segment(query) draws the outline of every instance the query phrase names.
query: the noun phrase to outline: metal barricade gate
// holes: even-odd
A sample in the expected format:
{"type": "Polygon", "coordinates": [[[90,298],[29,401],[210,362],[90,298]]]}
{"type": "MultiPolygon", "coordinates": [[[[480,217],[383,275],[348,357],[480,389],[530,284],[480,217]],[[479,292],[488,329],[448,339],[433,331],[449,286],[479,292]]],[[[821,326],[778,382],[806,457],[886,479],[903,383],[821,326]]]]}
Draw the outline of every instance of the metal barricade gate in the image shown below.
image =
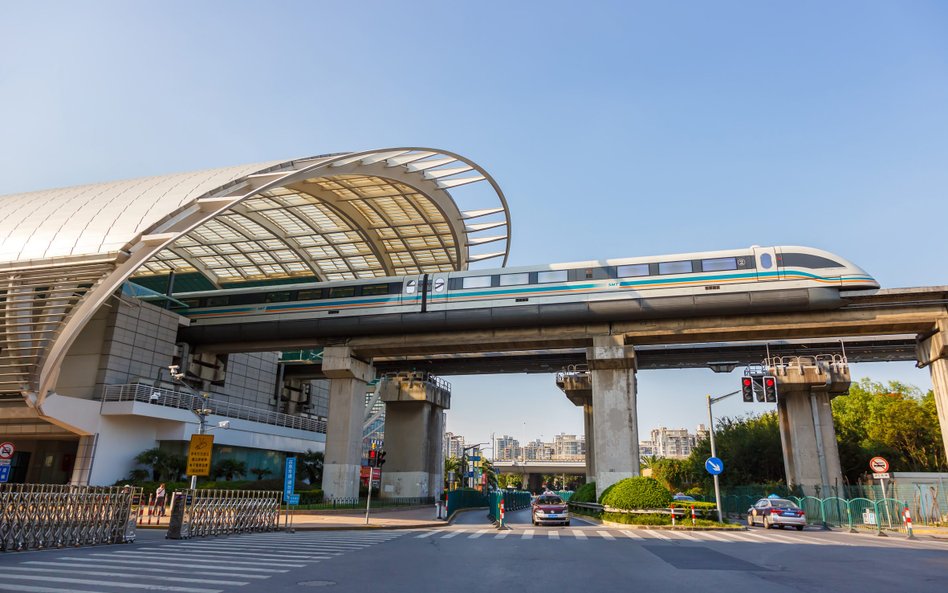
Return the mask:
{"type": "Polygon", "coordinates": [[[0,484],[0,551],[14,551],[69,546],[78,546],[132,542],[135,538],[135,516],[134,505],[141,500],[142,488],[104,487],[38,484],[0,484]]]}
{"type": "Polygon", "coordinates": [[[175,507],[172,511],[172,524],[169,528],[167,537],[172,539],[233,534],[239,533],[273,531],[279,528],[281,491],[201,490],[184,490],[175,492],[173,497],[175,507]],[[176,515],[181,517],[179,524],[175,519],[176,515]]]}

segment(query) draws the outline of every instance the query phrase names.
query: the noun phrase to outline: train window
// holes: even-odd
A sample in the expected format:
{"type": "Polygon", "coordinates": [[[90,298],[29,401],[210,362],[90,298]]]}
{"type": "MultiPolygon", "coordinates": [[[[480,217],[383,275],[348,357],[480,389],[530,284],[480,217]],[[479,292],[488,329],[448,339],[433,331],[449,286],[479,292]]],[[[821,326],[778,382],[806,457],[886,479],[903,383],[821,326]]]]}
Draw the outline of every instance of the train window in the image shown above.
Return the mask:
{"type": "Polygon", "coordinates": [[[186,307],[189,308],[196,308],[200,306],[200,299],[185,299],[180,302],[186,307]]]}
{"type": "Polygon", "coordinates": [[[529,273],[518,273],[514,274],[505,274],[500,276],[500,286],[506,286],[529,284],[529,273]]]}
{"type": "Polygon", "coordinates": [[[720,258],[704,260],[702,262],[702,271],[721,271],[736,270],[738,266],[736,258],[732,257],[720,258]]]}
{"type": "Polygon", "coordinates": [[[317,300],[322,298],[322,289],[314,289],[312,290],[303,290],[299,291],[297,298],[299,300],[317,300]]]}
{"type": "Polygon", "coordinates": [[[210,307],[221,306],[225,306],[229,304],[229,296],[215,296],[213,297],[208,297],[207,300],[206,306],[210,307]]]}
{"type": "Polygon", "coordinates": [[[354,296],[355,292],[355,287],[347,286],[343,287],[330,288],[329,293],[329,298],[338,298],[349,297],[354,296]]]}
{"type": "Polygon", "coordinates": [[[405,294],[415,294],[417,286],[417,281],[413,279],[408,281],[405,285],[405,294]]]}
{"type": "Polygon", "coordinates": [[[482,288],[491,286],[491,276],[477,276],[475,277],[464,277],[462,283],[462,288],[482,288]]]}
{"type": "Polygon", "coordinates": [[[567,282],[568,278],[568,272],[565,270],[558,270],[556,271],[549,271],[539,272],[537,282],[540,283],[567,282]]]}
{"type": "Polygon", "coordinates": [[[810,254],[794,253],[783,253],[781,258],[784,266],[793,266],[809,268],[825,268],[844,267],[843,264],[827,258],[810,254]]]}
{"type": "Polygon", "coordinates": [[[445,288],[446,284],[446,279],[442,277],[437,277],[432,281],[433,288],[435,292],[443,292],[445,288]]]}
{"type": "Polygon", "coordinates": [[[291,292],[287,291],[279,291],[267,293],[265,302],[271,303],[282,302],[286,302],[291,300],[291,292]]]}
{"type": "Polygon", "coordinates": [[[689,273],[693,271],[692,261],[686,261],[660,262],[658,266],[659,270],[659,274],[674,274],[689,273]]]}
{"type": "Polygon", "coordinates": [[[365,296],[384,295],[388,294],[389,289],[388,284],[379,284],[375,285],[362,286],[361,295],[365,296]]]}
{"type": "Polygon", "coordinates": [[[622,278],[640,276],[645,276],[649,275],[649,264],[634,264],[632,265],[625,265],[617,266],[617,277],[622,278]]]}
{"type": "Polygon", "coordinates": [[[760,255],[759,259],[762,269],[767,269],[771,268],[773,264],[772,259],[770,253],[765,252],[760,255]]]}

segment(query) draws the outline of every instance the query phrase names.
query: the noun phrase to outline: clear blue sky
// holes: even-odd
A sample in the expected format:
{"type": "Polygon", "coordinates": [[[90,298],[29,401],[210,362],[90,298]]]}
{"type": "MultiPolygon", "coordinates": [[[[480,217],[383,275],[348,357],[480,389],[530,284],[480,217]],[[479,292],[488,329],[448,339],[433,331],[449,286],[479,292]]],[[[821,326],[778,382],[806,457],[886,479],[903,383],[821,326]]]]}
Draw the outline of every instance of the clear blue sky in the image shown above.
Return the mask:
{"type": "MultiPolygon", "coordinates": [[[[129,2],[47,2],[5,3],[0,32],[0,194],[332,152],[402,145],[434,146],[461,153],[489,170],[506,192],[513,215],[512,265],[567,261],[773,244],[806,244],[831,250],[867,268],[885,287],[948,284],[944,258],[948,176],[948,4],[942,2],[553,2],[129,2]]],[[[452,379],[455,389],[448,427],[474,440],[487,440],[492,431],[528,438],[582,430],[581,413],[557,392],[549,375],[452,379]]],[[[701,371],[640,372],[640,432],[661,424],[692,427],[703,419],[703,394],[732,391],[738,378],[701,371]]],[[[855,367],[856,376],[902,380],[930,389],[929,374],[895,363],[855,367]]],[[[720,405],[723,414],[742,414],[749,409],[737,402],[720,405]]]]}

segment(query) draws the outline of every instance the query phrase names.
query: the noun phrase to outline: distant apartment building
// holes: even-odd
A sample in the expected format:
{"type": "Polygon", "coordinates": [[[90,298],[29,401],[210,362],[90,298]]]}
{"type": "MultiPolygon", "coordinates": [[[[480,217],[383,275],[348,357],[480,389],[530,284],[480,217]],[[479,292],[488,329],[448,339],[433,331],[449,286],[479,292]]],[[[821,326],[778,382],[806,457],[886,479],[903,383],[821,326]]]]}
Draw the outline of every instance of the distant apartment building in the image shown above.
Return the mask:
{"type": "Polygon", "coordinates": [[[698,424],[695,434],[690,434],[686,428],[672,429],[661,427],[652,429],[650,433],[650,440],[640,442],[640,455],[653,455],[658,457],[679,458],[684,458],[689,456],[697,443],[709,437],[709,430],[704,424],[698,424]]]}
{"type": "Polygon", "coordinates": [[[494,446],[494,460],[513,460],[520,459],[522,455],[522,449],[518,440],[508,435],[505,435],[496,439],[494,446]]]}
{"type": "Polygon", "coordinates": [[[443,441],[445,449],[445,457],[447,458],[454,457],[461,458],[464,452],[465,442],[463,435],[456,435],[451,432],[444,432],[443,441]]]}
{"type": "Polygon", "coordinates": [[[553,461],[580,461],[585,459],[585,442],[584,437],[577,437],[577,435],[562,433],[554,436],[553,447],[553,461]]]}

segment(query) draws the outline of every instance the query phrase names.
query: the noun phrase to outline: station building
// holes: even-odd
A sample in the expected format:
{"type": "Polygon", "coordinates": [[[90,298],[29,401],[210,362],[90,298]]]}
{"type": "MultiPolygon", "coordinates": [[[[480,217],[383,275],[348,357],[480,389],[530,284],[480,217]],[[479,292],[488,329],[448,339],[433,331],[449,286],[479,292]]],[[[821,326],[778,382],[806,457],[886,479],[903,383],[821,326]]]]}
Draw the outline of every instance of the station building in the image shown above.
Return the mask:
{"type": "MultiPolygon", "coordinates": [[[[0,200],[0,280],[3,292],[0,325],[0,440],[15,444],[10,482],[105,485],[124,479],[136,466],[135,455],[153,448],[184,454],[203,417],[215,436],[215,458],[243,460],[247,467],[280,476],[284,455],[325,449],[327,424],[333,412],[328,383],[317,370],[321,350],[305,342],[291,352],[261,347],[252,352],[236,352],[226,347],[197,349],[179,339],[179,330],[190,322],[169,307],[183,293],[465,270],[479,262],[505,264],[509,249],[509,210],[499,186],[481,167],[459,155],[435,149],[398,148],[321,156],[3,196],[0,200]]],[[[382,437],[385,410],[378,398],[367,394],[362,436],[382,437]]]]}

